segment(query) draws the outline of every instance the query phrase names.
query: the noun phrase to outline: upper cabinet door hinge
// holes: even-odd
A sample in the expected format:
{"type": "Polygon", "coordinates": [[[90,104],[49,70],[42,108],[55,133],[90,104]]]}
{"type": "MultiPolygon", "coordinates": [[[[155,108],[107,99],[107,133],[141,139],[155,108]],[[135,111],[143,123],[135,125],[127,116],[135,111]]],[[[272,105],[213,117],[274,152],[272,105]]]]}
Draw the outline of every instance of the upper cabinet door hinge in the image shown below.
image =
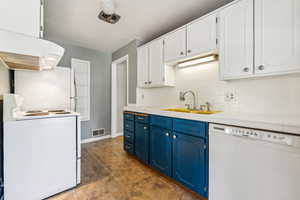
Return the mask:
{"type": "Polygon", "coordinates": [[[217,46],[219,42],[218,38],[217,37],[216,42],[217,46]]]}
{"type": "Polygon", "coordinates": [[[216,18],[216,22],[217,24],[219,20],[217,16],[216,18]]]}
{"type": "Polygon", "coordinates": [[[40,0],[41,7],[42,6],[44,5],[44,0],[40,0]]]}

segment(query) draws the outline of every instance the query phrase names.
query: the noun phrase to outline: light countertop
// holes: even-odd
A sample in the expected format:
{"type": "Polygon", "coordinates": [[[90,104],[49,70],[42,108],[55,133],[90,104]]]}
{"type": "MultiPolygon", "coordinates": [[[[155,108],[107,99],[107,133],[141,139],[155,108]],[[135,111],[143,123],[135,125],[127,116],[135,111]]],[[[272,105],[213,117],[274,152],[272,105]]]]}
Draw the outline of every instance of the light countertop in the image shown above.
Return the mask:
{"type": "Polygon", "coordinates": [[[241,113],[231,113],[223,112],[215,114],[208,115],[200,114],[184,113],[180,112],[166,111],[160,110],[162,108],[133,106],[129,106],[124,108],[125,111],[128,111],[144,113],[163,116],[169,117],[186,119],[221,124],[251,128],[275,131],[300,135],[300,115],[290,116],[284,116],[262,115],[241,113]]]}

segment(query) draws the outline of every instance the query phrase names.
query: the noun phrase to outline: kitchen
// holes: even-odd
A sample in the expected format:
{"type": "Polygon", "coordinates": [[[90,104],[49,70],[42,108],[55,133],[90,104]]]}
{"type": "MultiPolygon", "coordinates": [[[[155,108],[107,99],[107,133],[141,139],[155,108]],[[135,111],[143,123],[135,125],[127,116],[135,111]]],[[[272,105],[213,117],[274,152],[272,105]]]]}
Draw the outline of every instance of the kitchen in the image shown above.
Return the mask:
{"type": "Polygon", "coordinates": [[[3,105],[3,130],[3,154],[2,191],[4,199],[128,199],[201,199],[224,200],[253,199],[270,200],[285,199],[296,200],[300,195],[298,188],[300,175],[300,124],[299,95],[300,83],[300,2],[296,0],[281,1],[261,0],[236,0],[202,1],[190,0],[185,3],[178,1],[155,2],[141,1],[128,2],[108,0],[84,2],[80,0],[63,2],[56,0],[32,0],[20,3],[15,0],[5,0],[0,15],[0,24],[0,82],[0,92],[3,105]],[[163,18],[156,15],[160,11],[165,13],[163,18]],[[10,11],[19,8],[19,13],[10,11]]]}

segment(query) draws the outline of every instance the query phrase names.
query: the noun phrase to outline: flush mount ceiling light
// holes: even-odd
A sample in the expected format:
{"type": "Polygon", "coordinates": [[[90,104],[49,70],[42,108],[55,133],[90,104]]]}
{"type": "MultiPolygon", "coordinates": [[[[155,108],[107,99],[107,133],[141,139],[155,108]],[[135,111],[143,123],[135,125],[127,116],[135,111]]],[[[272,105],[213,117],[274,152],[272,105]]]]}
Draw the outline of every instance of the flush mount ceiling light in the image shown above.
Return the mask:
{"type": "Polygon", "coordinates": [[[121,15],[116,14],[115,11],[116,6],[113,0],[102,0],[102,7],[103,9],[98,16],[99,19],[109,23],[114,24],[118,22],[121,17],[119,16],[121,15]]]}
{"type": "Polygon", "coordinates": [[[193,66],[206,63],[212,62],[217,60],[218,59],[218,55],[214,54],[213,55],[209,55],[204,57],[200,57],[184,61],[183,61],[179,63],[178,63],[177,67],[181,68],[193,66]]]}

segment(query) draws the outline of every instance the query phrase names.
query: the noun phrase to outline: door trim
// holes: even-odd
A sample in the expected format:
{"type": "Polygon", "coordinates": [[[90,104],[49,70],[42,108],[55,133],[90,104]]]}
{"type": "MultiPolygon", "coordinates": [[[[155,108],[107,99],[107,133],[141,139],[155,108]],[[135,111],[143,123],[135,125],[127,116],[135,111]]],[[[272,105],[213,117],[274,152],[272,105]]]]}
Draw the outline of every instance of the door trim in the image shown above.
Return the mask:
{"type": "Polygon", "coordinates": [[[126,61],[127,81],[126,79],[127,84],[126,89],[127,98],[126,101],[126,105],[128,105],[129,99],[129,93],[128,95],[129,89],[129,58],[128,54],[112,62],[112,66],[111,84],[111,103],[112,101],[111,108],[111,135],[112,137],[116,137],[120,135],[121,134],[117,133],[117,65],[125,61],[126,61]]]}

